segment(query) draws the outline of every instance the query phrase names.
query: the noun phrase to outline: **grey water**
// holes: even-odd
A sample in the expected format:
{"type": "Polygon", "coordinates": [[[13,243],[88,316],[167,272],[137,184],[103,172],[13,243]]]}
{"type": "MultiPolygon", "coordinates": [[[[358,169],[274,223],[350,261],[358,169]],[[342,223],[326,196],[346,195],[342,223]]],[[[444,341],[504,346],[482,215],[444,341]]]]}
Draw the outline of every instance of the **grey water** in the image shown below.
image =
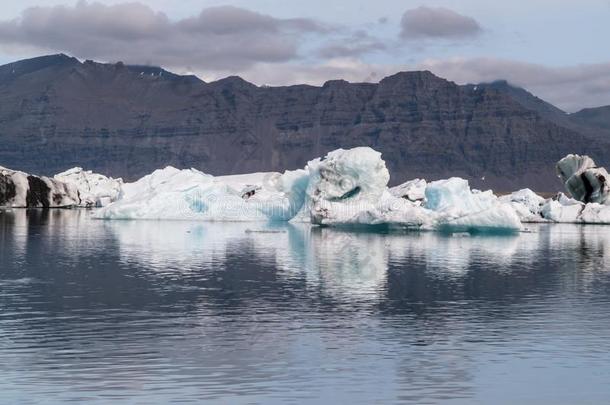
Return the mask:
{"type": "Polygon", "coordinates": [[[499,236],[446,235],[431,233],[353,232],[296,225],[92,220],[89,211],[56,211],[17,210],[0,212],[0,404],[77,402],[98,403],[329,403],[570,404],[607,403],[610,399],[610,226],[532,225],[529,233],[499,236]]]}

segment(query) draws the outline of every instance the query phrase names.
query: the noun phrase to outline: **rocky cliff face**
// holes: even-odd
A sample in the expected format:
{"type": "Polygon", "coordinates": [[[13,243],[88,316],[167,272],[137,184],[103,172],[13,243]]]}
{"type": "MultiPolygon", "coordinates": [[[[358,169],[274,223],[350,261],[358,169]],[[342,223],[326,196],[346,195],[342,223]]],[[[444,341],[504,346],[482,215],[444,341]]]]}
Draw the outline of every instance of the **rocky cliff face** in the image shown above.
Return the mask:
{"type": "Polygon", "coordinates": [[[0,67],[0,164],[29,172],[51,174],[78,165],[101,173],[132,180],[162,166],[193,167],[214,174],[277,170],[303,167],[308,160],[340,147],[370,146],[382,152],[395,184],[414,177],[434,179],[455,175],[469,178],[475,187],[490,187],[505,190],[526,186],[545,191],[561,189],[554,170],[554,163],[568,153],[588,154],[603,164],[609,164],[600,153],[609,143],[567,126],[527,104],[499,86],[459,86],[427,72],[406,72],[385,78],[378,84],[331,81],[322,86],[258,87],[237,77],[231,77],[207,84],[192,76],[178,76],[158,68],[80,62],[63,54],[22,61],[0,67]]]}
{"type": "Polygon", "coordinates": [[[572,121],[594,128],[603,133],[610,139],[610,106],[601,106],[603,107],[591,108],[587,108],[575,113],[571,114],[570,117],[572,121]]]}

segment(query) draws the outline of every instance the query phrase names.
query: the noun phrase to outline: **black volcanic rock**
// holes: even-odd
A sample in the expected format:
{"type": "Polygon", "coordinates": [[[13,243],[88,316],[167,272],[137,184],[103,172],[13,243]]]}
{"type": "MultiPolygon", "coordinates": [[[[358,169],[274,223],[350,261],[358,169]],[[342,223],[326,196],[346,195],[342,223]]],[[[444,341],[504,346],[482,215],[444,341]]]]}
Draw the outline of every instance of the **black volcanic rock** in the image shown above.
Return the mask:
{"type": "Polygon", "coordinates": [[[555,163],[568,153],[587,154],[606,166],[608,143],[567,124],[545,103],[543,111],[525,102],[522,94],[498,85],[460,86],[426,72],[404,72],[385,78],[379,84],[330,81],[319,87],[300,85],[284,87],[258,87],[235,76],[207,84],[192,76],[179,76],[159,68],[83,62],[61,54],[22,61],[0,67],[0,164],[29,172],[52,174],[74,166],[82,166],[100,173],[132,180],[163,166],[194,167],[212,174],[220,174],[300,168],[308,161],[338,147],[370,146],[382,152],[390,170],[393,184],[417,177],[434,179],[455,175],[469,178],[475,186],[506,190],[527,186],[544,192],[562,188],[554,170],[555,163]]]}

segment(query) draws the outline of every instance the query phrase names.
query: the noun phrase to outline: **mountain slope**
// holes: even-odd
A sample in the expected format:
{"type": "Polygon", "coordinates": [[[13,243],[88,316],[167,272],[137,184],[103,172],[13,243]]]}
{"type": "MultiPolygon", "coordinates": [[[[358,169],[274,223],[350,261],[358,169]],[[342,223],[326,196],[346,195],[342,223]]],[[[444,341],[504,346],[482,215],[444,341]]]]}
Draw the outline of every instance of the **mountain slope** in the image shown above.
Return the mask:
{"type": "Polygon", "coordinates": [[[18,62],[0,67],[0,165],[35,173],[50,174],[78,165],[109,175],[134,179],[162,166],[194,167],[213,174],[276,170],[301,167],[309,160],[336,148],[368,145],[382,152],[390,170],[393,184],[415,177],[433,179],[456,175],[469,178],[476,187],[491,187],[504,190],[527,186],[543,191],[553,191],[561,187],[555,175],[554,163],[568,153],[588,153],[604,165],[600,141],[592,142],[589,136],[516,99],[514,94],[496,86],[459,86],[427,72],[404,72],[385,78],[379,84],[332,81],[321,86],[258,87],[235,76],[207,84],[192,76],[181,76],[156,68],[83,62],[61,54],[18,62]]]}
{"type": "Polygon", "coordinates": [[[610,131],[610,106],[603,106],[601,107],[584,109],[570,115],[571,119],[575,122],[594,128],[605,131],[610,131]]]}

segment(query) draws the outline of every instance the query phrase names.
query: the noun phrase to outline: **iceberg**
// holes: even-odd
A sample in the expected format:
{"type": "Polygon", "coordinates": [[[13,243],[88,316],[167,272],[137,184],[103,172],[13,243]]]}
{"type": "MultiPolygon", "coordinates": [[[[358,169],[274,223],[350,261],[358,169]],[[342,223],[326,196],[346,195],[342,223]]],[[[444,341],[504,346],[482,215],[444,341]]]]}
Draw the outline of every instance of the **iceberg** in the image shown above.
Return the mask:
{"type": "Polygon", "coordinates": [[[575,200],[567,198],[561,193],[558,197],[549,200],[542,206],[541,211],[542,217],[552,222],[565,223],[575,223],[580,222],[579,218],[585,206],[585,204],[575,200]]]}
{"type": "Polygon", "coordinates": [[[78,206],[85,207],[103,207],[117,200],[121,193],[123,182],[121,178],[115,179],[99,174],[94,173],[91,171],[86,171],[79,167],[76,167],[55,175],[54,179],[64,183],[73,185],[78,190],[80,202],[78,206]]]}
{"type": "Polygon", "coordinates": [[[584,203],[589,203],[610,204],[610,186],[608,183],[609,175],[605,168],[597,167],[594,161],[588,156],[583,156],[570,154],[562,159],[557,163],[557,170],[566,189],[574,198],[584,203]]]}
{"type": "Polygon", "coordinates": [[[426,201],[425,208],[433,211],[436,216],[434,227],[439,230],[459,232],[502,231],[518,231],[522,229],[522,224],[515,210],[508,204],[502,202],[490,191],[483,192],[470,189],[468,181],[461,178],[451,178],[446,180],[441,180],[430,183],[425,190],[426,201]]]}
{"type": "Polygon", "coordinates": [[[181,170],[171,167],[156,171],[133,183],[123,184],[118,201],[98,210],[94,217],[102,219],[174,219],[220,221],[278,221],[307,222],[323,226],[379,225],[411,229],[473,232],[482,230],[517,231],[522,228],[516,211],[495,197],[491,191],[483,192],[471,190],[466,180],[457,178],[429,183],[419,179],[388,189],[390,175],[380,153],[368,147],[358,147],[349,150],[339,149],[328,153],[325,157],[312,160],[303,169],[278,173],[258,173],[228,176],[212,176],[194,169],[181,170]]]}
{"type": "Polygon", "coordinates": [[[553,198],[545,199],[528,189],[520,190],[509,195],[500,197],[500,200],[510,204],[519,216],[522,222],[547,222],[593,224],[610,224],[610,187],[607,182],[608,176],[606,169],[597,166],[591,157],[569,154],[557,163],[557,171],[567,191],[572,197],[559,193],[553,198]]]}
{"type": "Polygon", "coordinates": [[[180,170],[171,166],[156,171],[135,182],[123,185],[122,194],[120,200],[96,212],[95,217],[105,219],[165,219],[188,220],[233,221],[287,220],[293,217],[303,205],[304,193],[308,178],[304,170],[288,171],[283,174],[277,173],[257,173],[242,175],[215,177],[194,169],[180,170]]]}
{"type": "Polygon", "coordinates": [[[423,179],[414,179],[389,189],[390,194],[396,197],[403,198],[408,200],[412,202],[417,202],[422,203],[425,198],[425,192],[427,185],[427,181],[423,179]]]}
{"type": "Polygon", "coordinates": [[[521,230],[521,224],[518,217],[511,208],[499,202],[491,192],[481,193],[472,192],[466,180],[457,178],[430,183],[420,180],[411,181],[391,189],[387,188],[389,173],[380,153],[368,148],[361,147],[348,150],[339,149],[328,154],[325,158],[312,161],[306,166],[311,176],[307,192],[312,224],[332,226],[381,225],[411,229],[468,232],[491,230],[521,230]]]}
{"type": "Polygon", "coordinates": [[[308,163],[306,170],[309,174],[309,182],[306,194],[306,204],[304,208],[310,215],[311,222],[320,225],[369,225],[388,224],[421,227],[425,219],[419,215],[418,208],[407,202],[391,195],[386,189],[390,176],[380,153],[368,147],[359,147],[348,150],[339,149],[331,152],[322,159],[316,159],[308,163]]]}
{"type": "Polygon", "coordinates": [[[541,210],[546,201],[546,199],[538,195],[531,190],[526,188],[512,193],[508,195],[500,196],[499,199],[500,201],[510,205],[516,212],[522,222],[547,222],[543,217],[541,210]]]}
{"type": "Polygon", "coordinates": [[[365,201],[373,203],[378,201],[387,187],[390,177],[384,161],[381,158],[381,153],[367,147],[359,147],[348,150],[340,149],[330,152],[322,159],[317,159],[309,162],[306,169],[310,174],[310,181],[307,193],[313,201],[321,200],[334,201],[365,201]]]}
{"type": "Polygon", "coordinates": [[[561,193],[547,200],[528,188],[498,197],[491,192],[471,189],[467,180],[456,177],[431,182],[416,178],[389,189],[390,174],[380,153],[368,147],[332,150],[326,156],[309,161],[304,169],[222,176],[213,176],[194,169],[178,169],[170,166],[156,171],[130,184],[76,167],[50,178],[34,176],[0,167],[0,207],[97,207],[93,217],[100,219],[160,219],[214,221],[285,221],[335,227],[376,226],[414,230],[430,230],[454,232],[512,232],[522,230],[522,223],[543,222],[610,224],[610,188],[606,169],[598,167],[589,156],[569,155],[557,162],[557,170],[570,196],[561,193]]]}
{"type": "Polygon", "coordinates": [[[77,188],[72,185],[53,179],[43,176],[35,176],[22,172],[0,167],[0,207],[15,208],[62,208],[71,207],[79,205],[80,201],[77,188]]]}
{"type": "Polygon", "coordinates": [[[454,232],[503,231],[520,231],[524,222],[552,222],[609,223],[610,212],[605,169],[596,167],[591,158],[571,155],[558,162],[558,169],[568,191],[579,199],[570,198],[561,194],[552,199],[545,199],[528,188],[498,198],[490,191],[471,190],[466,179],[454,178],[430,182],[419,178],[388,189],[390,175],[380,153],[368,147],[359,147],[347,150],[338,149],[308,163],[304,169],[283,172],[261,173],[227,176],[212,176],[194,169],[181,170],[171,167],[156,171],[134,183],[121,184],[118,198],[116,183],[111,187],[101,187],[105,193],[90,192],[98,197],[102,193],[118,200],[98,211],[94,216],[105,219],[179,219],[217,221],[276,221],[309,222],[317,225],[328,226],[378,225],[423,230],[445,230],[454,232]]]}
{"type": "Polygon", "coordinates": [[[567,197],[564,193],[559,193],[556,197],[545,202],[541,209],[542,216],[552,222],[565,223],[598,224],[610,224],[610,205],[595,203],[584,203],[575,199],[567,197]]]}
{"type": "MultiPolygon", "coordinates": [[[[380,225],[419,229],[432,227],[431,212],[405,199],[393,196],[387,188],[390,176],[380,153],[368,147],[359,147],[347,150],[340,149],[330,152],[326,157],[310,161],[305,169],[309,174],[309,182],[306,193],[306,200],[301,212],[306,212],[314,224],[326,226],[347,226],[380,225]]],[[[307,215],[300,215],[300,219],[307,215]]]]}

